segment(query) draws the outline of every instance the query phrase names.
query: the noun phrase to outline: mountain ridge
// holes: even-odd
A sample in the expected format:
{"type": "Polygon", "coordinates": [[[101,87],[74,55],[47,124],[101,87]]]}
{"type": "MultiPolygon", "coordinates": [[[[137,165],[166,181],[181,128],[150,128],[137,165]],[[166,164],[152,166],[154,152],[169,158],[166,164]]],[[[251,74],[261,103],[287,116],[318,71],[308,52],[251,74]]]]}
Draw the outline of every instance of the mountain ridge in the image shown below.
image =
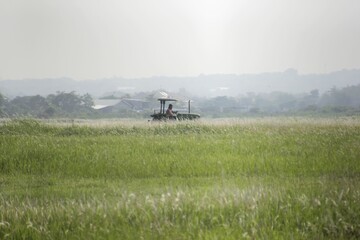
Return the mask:
{"type": "Polygon", "coordinates": [[[80,94],[88,93],[95,97],[99,97],[108,92],[120,91],[128,93],[151,91],[161,89],[174,92],[184,89],[188,92],[195,96],[205,97],[224,96],[235,96],[251,92],[272,92],[276,91],[294,93],[302,93],[317,89],[321,92],[325,92],[334,87],[341,88],[348,86],[360,84],[360,69],[346,69],[329,73],[321,74],[300,74],[294,69],[289,69],[283,72],[271,72],[255,74],[216,74],[181,77],[161,76],[156,76],[144,78],[124,78],[120,77],[106,78],[91,80],[75,80],[67,77],[57,78],[28,79],[16,80],[0,80],[0,93],[9,97],[39,95],[44,96],[58,92],[69,92],[74,91],[80,94]]]}

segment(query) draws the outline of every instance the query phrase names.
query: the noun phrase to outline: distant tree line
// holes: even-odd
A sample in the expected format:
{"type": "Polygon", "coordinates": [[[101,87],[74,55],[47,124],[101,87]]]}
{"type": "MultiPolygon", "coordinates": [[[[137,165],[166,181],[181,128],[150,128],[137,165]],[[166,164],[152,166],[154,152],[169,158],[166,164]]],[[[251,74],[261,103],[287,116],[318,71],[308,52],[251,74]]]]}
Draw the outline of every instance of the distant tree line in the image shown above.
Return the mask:
{"type": "Polygon", "coordinates": [[[235,97],[221,96],[209,99],[202,99],[198,107],[205,114],[215,117],[257,116],[258,115],[360,115],[360,85],[351,86],[341,89],[333,88],[327,92],[321,95],[316,88],[308,93],[298,94],[293,94],[281,92],[263,93],[249,93],[235,97]]]}
{"type": "Polygon", "coordinates": [[[86,117],[91,117],[95,112],[93,108],[93,101],[92,97],[88,94],[83,95],[79,95],[74,92],[67,93],[63,92],[58,92],[55,94],[51,94],[45,97],[39,95],[33,96],[19,96],[11,100],[7,100],[4,96],[0,94],[0,113],[2,117],[24,117],[47,118],[63,118],[86,117]]]}
{"type": "MultiPolygon", "coordinates": [[[[307,93],[301,94],[293,94],[281,92],[263,93],[247,93],[236,97],[224,96],[220,96],[212,98],[199,98],[193,97],[192,111],[199,113],[203,116],[208,117],[230,117],[253,116],[276,115],[360,115],[360,85],[356,85],[338,89],[334,87],[325,93],[321,94],[315,89],[307,93]]],[[[151,113],[157,108],[157,102],[153,92],[143,92],[133,95],[126,94],[125,98],[137,97],[141,96],[143,100],[151,102],[149,109],[144,109],[141,111],[134,111],[130,109],[118,108],[108,113],[99,111],[94,109],[94,100],[89,94],[79,95],[74,92],[59,92],[44,97],[39,95],[33,96],[25,96],[19,97],[9,100],[0,93],[0,117],[7,117],[64,118],[112,118],[117,117],[148,118],[151,113]]],[[[179,102],[177,107],[182,109],[186,108],[186,104],[181,105],[179,102]]],[[[184,88],[180,91],[184,92],[184,88]]]]}

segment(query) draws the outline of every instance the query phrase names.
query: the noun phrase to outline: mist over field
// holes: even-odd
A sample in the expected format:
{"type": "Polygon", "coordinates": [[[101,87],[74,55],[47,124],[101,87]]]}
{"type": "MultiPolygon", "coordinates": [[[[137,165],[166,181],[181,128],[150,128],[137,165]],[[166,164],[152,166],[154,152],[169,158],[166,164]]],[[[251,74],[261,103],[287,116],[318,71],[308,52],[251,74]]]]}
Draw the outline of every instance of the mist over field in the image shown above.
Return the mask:
{"type": "Polygon", "coordinates": [[[112,92],[119,92],[131,94],[138,92],[149,92],[159,90],[163,90],[171,92],[177,92],[182,89],[189,93],[191,96],[202,97],[231,96],[236,96],[249,93],[262,93],[281,92],[295,94],[307,93],[316,88],[322,94],[334,87],[341,88],[360,84],[360,69],[338,71],[326,74],[302,74],[293,69],[289,69],[283,72],[277,72],[257,74],[225,74],[201,75],[190,77],[157,76],[145,78],[126,78],[116,77],[100,79],[78,81],[74,79],[68,78],[34,79],[12,80],[4,80],[0,81],[0,92],[9,97],[39,95],[45,96],[60,91],[68,92],[75,91],[80,94],[90,93],[94,98],[100,97],[112,92]]]}
{"type": "MultiPolygon", "coordinates": [[[[93,0],[83,0],[71,1],[15,0],[0,2],[0,29],[2,29],[0,43],[0,80],[33,79],[55,79],[68,78],[76,80],[120,78],[130,80],[147,78],[149,82],[156,82],[162,78],[152,76],[164,76],[176,79],[170,84],[158,84],[163,88],[170,88],[180,81],[191,82],[205,77],[207,81],[198,81],[200,85],[209,84],[209,89],[215,87],[234,88],[225,84],[228,79],[240,77],[240,91],[260,91],[289,89],[288,83],[277,83],[277,79],[288,80],[289,77],[275,76],[287,69],[297,69],[300,75],[312,82],[313,74],[327,75],[345,69],[360,69],[360,34],[359,17],[360,3],[356,0],[313,1],[261,0],[216,0],[180,1],[172,0],[144,1],[107,0],[100,2],[93,0]],[[271,79],[271,84],[257,83],[258,75],[266,80],[271,79]],[[225,85],[207,83],[210,79],[215,78],[219,81],[223,80],[225,85]],[[249,77],[253,82],[247,83],[249,77]],[[262,75],[269,72],[270,76],[262,75]]],[[[308,90],[308,83],[290,85],[294,89],[303,86],[299,91],[308,90]]],[[[314,87],[322,89],[322,85],[316,83],[314,87]]],[[[131,87],[132,83],[127,85],[115,87],[131,87]]],[[[191,90],[187,83],[185,88],[191,90]]]]}
{"type": "Polygon", "coordinates": [[[79,94],[90,93],[94,99],[116,91],[128,94],[159,90],[178,92],[180,88],[193,96],[202,97],[233,96],[250,93],[284,92],[292,94],[307,93],[317,89],[321,95],[334,87],[338,89],[360,84],[360,23],[359,18],[360,4],[357,0],[311,1],[224,0],[206,0],[190,1],[162,0],[151,2],[142,0],[128,1],[107,0],[102,2],[85,0],[70,1],[16,0],[0,2],[0,28],[2,32],[0,40],[0,93],[9,98],[38,95],[44,96],[58,92],[75,92],[79,94]]]}

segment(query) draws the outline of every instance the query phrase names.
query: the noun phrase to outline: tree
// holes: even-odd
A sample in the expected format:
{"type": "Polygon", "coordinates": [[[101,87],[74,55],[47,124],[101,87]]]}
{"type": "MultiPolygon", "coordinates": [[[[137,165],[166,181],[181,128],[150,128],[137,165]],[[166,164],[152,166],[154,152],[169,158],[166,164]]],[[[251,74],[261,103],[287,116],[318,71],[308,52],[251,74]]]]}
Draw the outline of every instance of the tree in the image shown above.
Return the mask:
{"type": "Polygon", "coordinates": [[[0,116],[2,116],[4,111],[3,112],[4,105],[5,107],[5,102],[6,102],[5,98],[0,92],[0,116]]]}
{"type": "Polygon", "coordinates": [[[37,96],[31,96],[17,97],[11,101],[10,100],[9,106],[7,109],[7,111],[10,116],[17,115],[21,115],[37,117],[44,117],[44,114],[47,108],[49,108],[49,105],[45,98],[39,95],[35,95],[37,96]]]}
{"type": "Polygon", "coordinates": [[[360,85],[355,85],[357,86],[350,86],[342,89],[338,89],[334,87],[328,92],[322,96],[320,100],[320,104],[323,106],[347,106],[356,107],[360,106],[360,85]]]}
{"type": "Polygon", "coordinates": [[[54,94],[48,95],[47,100],[50,103],[53,108],[53,110],[48,109],[50,112],[55,111],[58,115],[62,115],[76,117],[89,114],[93,112],[92,105],[93,107],[93,101],[92,97],[88,94],[86,94],[82,96],[78,95],[73,91],[69,93],[61,92],[57,92],[57,94],[54,94]]]}
{"type": "Polygon", "coordinates": [[[86,94],[80,97],[82,102],[81,103],[84,107],[91,108],[92,108],[93,105],[94,107],[94,103],[93,99],[90,94],[86,93],[86,94]]]}

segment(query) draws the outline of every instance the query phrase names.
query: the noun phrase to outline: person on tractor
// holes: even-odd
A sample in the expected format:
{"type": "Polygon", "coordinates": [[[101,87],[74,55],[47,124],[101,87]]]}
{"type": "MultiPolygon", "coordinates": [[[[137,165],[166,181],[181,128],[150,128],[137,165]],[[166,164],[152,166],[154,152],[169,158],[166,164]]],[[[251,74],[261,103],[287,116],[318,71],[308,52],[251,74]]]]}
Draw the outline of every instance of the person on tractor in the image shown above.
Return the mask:
{"type": "Polygon", "coordinates": [[[166,117],[171,120],[174,120],[178,119],[176,117],[176,113],[178,113],[172,110],[173,105],[171,104],[169,104],[168,109],[166,111],[166,117]]]}

